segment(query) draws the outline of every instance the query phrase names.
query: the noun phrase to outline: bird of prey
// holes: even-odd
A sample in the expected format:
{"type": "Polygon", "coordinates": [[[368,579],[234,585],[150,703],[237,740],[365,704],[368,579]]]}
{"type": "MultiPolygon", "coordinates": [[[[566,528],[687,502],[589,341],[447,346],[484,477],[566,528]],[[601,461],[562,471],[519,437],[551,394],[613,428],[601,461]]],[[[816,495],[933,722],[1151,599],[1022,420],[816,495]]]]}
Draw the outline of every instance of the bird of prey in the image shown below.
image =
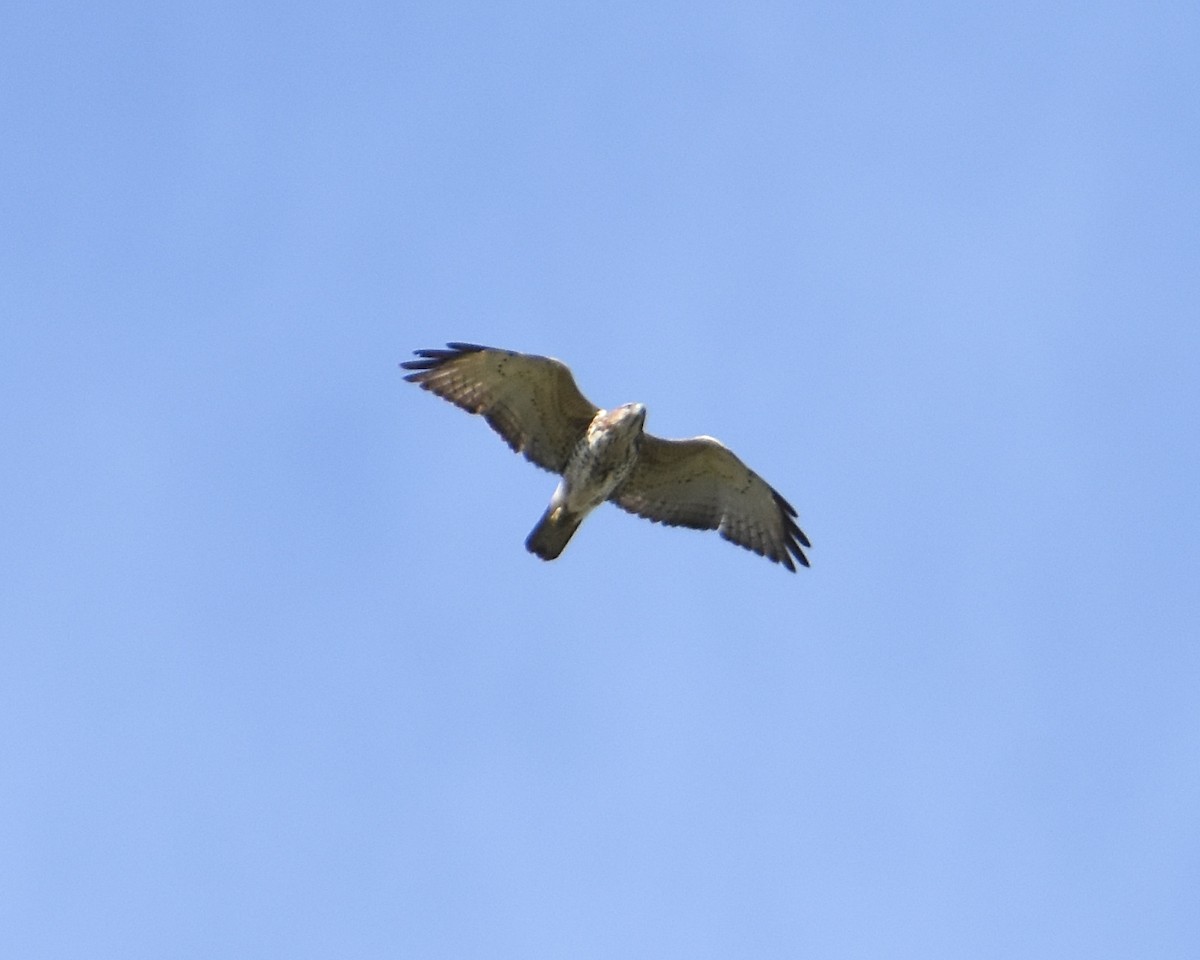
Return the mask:
{"type": "Polygon", "coordinates": [[[609,411],[598,408],[581,394],[568,367],[557,359],[452,341],[445,349],[423,349],[401,367],[413,371],[404,378],[471,413],[482,415],[516,453],[562,477],[544,514],[525,542],[528,550],[544,560],[557,558],[585,517],[606,500],[631,513],[664,524],[718,531],[723,538],[796,571],[795,563],[810,565],[802,547],[812,546],[796,522],[796,510],[723,444],[708,435],[679,440],[661,439],[645,432],[646,407],[634,402],[609,411]]]}

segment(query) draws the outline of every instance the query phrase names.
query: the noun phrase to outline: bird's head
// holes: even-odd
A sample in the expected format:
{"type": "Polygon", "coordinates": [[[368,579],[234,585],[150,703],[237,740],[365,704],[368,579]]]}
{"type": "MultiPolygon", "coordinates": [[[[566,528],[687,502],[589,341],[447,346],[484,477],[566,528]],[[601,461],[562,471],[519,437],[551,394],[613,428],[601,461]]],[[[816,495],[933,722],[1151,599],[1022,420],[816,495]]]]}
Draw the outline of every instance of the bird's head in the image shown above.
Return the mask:
{"type": "Polygon", "coordinates": [[[636,423],[639,428],[644,424],[646,416],[646,408],[644,404],[638,403],[629,403],[618,408],[614,413],[618,415],[621,423],[631,425],[636,423]]]}
{"type": "Polygon", "coordinates": [[[598,442],[622,444],[641,443],[642,426],[646,420],[646,408],[640,403],[626,403],[624,407],[618,407],[611,410],[600,410],[588,428],[588,439],[598,442]]]}
{"type": "Polygon", "coordinates": [[[646,416],[646,408],[644,404],[638,403],[630,403],[622,406],[613,411],[612,415],[614,423],[623,435],[635,440],[642,435],[646,416]]]}
{"type": "Polygon", "coordinates": [[[632,403],[606,411],[599,412],[588,429],[588,438],[607,438],[607,442],[617,442],[622,443],[637,442],[642,434],[646,411],[643,404],[632,403]]]}

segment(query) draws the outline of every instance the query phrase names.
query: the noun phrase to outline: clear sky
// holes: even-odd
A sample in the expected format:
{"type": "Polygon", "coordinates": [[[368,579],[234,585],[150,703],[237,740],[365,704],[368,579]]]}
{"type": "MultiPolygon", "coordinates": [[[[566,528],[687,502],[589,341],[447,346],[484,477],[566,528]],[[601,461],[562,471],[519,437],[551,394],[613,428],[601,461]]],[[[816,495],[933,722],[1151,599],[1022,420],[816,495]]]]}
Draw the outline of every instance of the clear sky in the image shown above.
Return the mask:
{"type": "Polygon", "coordinates": [[[0,443],[0,955],[16,958],[1134,958],[1200,957],[1200,12],[1194,3],[341,3],[47,3],[17,4],[0,28],[0,443]],[[660,528],[605,506],[551,565],[522,548],[555,485],[473,418],[403,382],[398,362],[452,339],[560,356],[598,405],[645,402],[652,433],[718,436],[798,507],[814,566],[795,575],[707,534],[660,528]]]}

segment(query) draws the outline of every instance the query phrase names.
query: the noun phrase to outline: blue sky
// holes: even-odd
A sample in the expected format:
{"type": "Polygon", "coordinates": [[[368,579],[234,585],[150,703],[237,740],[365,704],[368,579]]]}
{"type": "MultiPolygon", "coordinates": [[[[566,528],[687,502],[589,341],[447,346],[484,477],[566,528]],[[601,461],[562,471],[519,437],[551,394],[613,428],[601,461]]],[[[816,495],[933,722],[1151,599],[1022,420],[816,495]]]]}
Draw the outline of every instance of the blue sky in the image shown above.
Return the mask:
{"type": "Polygon", "coordinates": [[[4,14],[0,157],[3,539],[0,543],[0,949],[12,957],[1148,957],[1200,956],[1200,444],[1200,15],[1188,4],[956,4],[70,4],[50,1],[4,14]],[[652,433],[719,436],[799,508],[814,566],[793,576],[708,534],[662,529],[606,507],[590,518],[560,560],[543,565],[521,546],[555,485],[470,417],[404,383],[397,363],[451,339],[560,356],[598,405],[646,402],[652,433]]]}

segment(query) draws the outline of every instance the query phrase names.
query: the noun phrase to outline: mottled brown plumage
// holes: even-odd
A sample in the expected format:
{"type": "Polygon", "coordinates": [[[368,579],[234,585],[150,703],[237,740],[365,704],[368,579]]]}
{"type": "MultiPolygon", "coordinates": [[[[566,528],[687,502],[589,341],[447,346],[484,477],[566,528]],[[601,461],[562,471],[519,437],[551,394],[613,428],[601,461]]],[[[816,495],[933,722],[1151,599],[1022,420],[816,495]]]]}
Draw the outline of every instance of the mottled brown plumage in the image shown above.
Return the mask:
{"type": "Polygon", "coordinates": [[[481,414],[512,448],[534,463],[563,477],[546,512],[525,543],[528,549],[544,559],[557,557],[587,514],[606,499],[639,516],[664,524],[716,530],[726,539],[795,571],[795,563],[809,565],[802,547],[812,546],[796,522],[796,510],[718,440],[705,436],[682,440],[666,440],[644,433],[645,407],[631,403],[611,411],[600,410],[582,395],[566,365],[551,358],[453,342],[445,350],[418,350],[418,359],[401,364],[411,372],[405,378],[472,413],[481,414]]]}

